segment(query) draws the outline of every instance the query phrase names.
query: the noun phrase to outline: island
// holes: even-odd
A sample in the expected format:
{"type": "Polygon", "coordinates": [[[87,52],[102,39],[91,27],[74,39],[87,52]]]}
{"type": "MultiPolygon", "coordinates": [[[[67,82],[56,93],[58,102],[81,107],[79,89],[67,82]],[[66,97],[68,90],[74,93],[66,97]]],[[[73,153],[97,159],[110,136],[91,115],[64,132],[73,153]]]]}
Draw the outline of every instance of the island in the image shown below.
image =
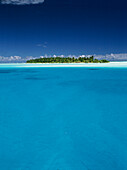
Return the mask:
{"type": "Polygon", "coordinates": [[[43,58],[32,59],[27,61],[27,63],[108,63],[109,61],[104,59],[102,60],[94,59],[94,56],[90,56],[92,57],[81,57],[77,58],[71,57],[73,58],[69,57],[64,57],[66,58],[62,57],[57,57],[43,58]]]}

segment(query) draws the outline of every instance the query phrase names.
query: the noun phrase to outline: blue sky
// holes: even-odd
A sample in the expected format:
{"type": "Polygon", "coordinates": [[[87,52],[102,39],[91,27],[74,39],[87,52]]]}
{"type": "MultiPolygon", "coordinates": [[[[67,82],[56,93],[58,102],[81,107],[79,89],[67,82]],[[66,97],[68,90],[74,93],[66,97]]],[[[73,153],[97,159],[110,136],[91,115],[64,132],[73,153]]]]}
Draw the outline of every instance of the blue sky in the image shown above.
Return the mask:
{"type": "Polygon", "coordinates": [[[19,4],[18,0],[2,0],[0,6],[0,55],[3,56],[17,55],[25,57],[26,56],[38,56],[46,54],[51,55],[55,54],[58,55],[62,54],[66,55],[73,54],[77,55],[84,54],[98,54],[121,53],[127,53],[127,9],[126,11],[127,2],[123,0],[119,1],[111,0],[104,1],[100,0],[49,0],[38,0],[38,3],[32,0],[23,0],[21,4],[19,4]]]}

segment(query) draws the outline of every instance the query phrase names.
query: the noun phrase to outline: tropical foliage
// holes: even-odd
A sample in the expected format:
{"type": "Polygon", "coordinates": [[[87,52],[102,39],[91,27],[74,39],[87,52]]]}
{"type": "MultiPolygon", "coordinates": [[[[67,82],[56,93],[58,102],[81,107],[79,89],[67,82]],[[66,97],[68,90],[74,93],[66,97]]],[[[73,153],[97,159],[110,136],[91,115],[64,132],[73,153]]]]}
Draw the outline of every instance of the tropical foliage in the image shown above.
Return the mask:
{"type": "Polygon", "coordinates": [[[87,58],[89,57],[85,57],[81,58],[83,57],[76,58],[72,57],[74,58],[66,57],[68,58],[58,57],[44,58],[32,59],[27,61],[27,63],[105,63],[110,62],[106,60],[102,60],[94,59],[94,58],[92,55],[91,57],[87,58]]]}

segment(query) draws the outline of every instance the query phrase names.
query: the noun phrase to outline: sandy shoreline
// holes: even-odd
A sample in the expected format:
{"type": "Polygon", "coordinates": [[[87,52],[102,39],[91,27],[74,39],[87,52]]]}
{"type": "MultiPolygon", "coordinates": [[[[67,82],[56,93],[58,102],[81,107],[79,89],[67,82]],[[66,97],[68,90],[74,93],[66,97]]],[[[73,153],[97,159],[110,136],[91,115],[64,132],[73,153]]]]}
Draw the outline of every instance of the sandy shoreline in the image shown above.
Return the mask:
{"type": "Polygon", "coordinates": [[[67,63],[69,64],[65,63],[54,63],[56,64],[52,63],[54,64],[48,63],[44,64],[40,63],[35,64],[34,62],[34,64],[22,63],[5,63],[1,64],[3,63],[0,64],[0,68],[5,67],[125,67],[126,69],[127,65],[127,61],[123,61],[125,62],[118,62],[102,63],[67,63]]]}

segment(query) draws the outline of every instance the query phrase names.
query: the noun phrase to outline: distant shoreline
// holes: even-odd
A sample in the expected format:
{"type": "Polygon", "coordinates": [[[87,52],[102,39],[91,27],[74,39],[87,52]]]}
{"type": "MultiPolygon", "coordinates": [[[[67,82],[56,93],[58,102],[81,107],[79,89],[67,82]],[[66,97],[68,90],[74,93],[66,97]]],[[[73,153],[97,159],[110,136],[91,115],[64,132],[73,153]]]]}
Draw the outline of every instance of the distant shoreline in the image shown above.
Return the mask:
{"type": "Polygon", "coordinates": [[[40,58],[32,59],[26,61],[26,63],[45,63],[43,64],[47,63],[56,64],[58,63],[63,64],[61,63],[66,64],[72,64],[70,63],[74,64],[78,64],[77,63],[81,64],[88,63],[109,63],[109,61],[104,59],[100,60],[96,59],[94,59],[94,56],[90,56],[92,57],[77,57],[79,58],[71,57],[64,57],[66,58],[62,57],[51,57],[43,58],[45,57],[40,58]]]}
{"type": "Polygon", "coordinates": [[[23,68],[27,67],[25,68],[34,67],[32,68],[37,67],[85,67],[83,68],[87,67],[85,68],[90,67],[105,67],[109,68],[107,67],[111,68],[114,67],[127,68],[127,61],[123,61],[121,62],[117,62],[101,63],[52,63],[54,64],[48,63],[0,63],[0,68],[13,67],[25,67],[23,68]]]}

